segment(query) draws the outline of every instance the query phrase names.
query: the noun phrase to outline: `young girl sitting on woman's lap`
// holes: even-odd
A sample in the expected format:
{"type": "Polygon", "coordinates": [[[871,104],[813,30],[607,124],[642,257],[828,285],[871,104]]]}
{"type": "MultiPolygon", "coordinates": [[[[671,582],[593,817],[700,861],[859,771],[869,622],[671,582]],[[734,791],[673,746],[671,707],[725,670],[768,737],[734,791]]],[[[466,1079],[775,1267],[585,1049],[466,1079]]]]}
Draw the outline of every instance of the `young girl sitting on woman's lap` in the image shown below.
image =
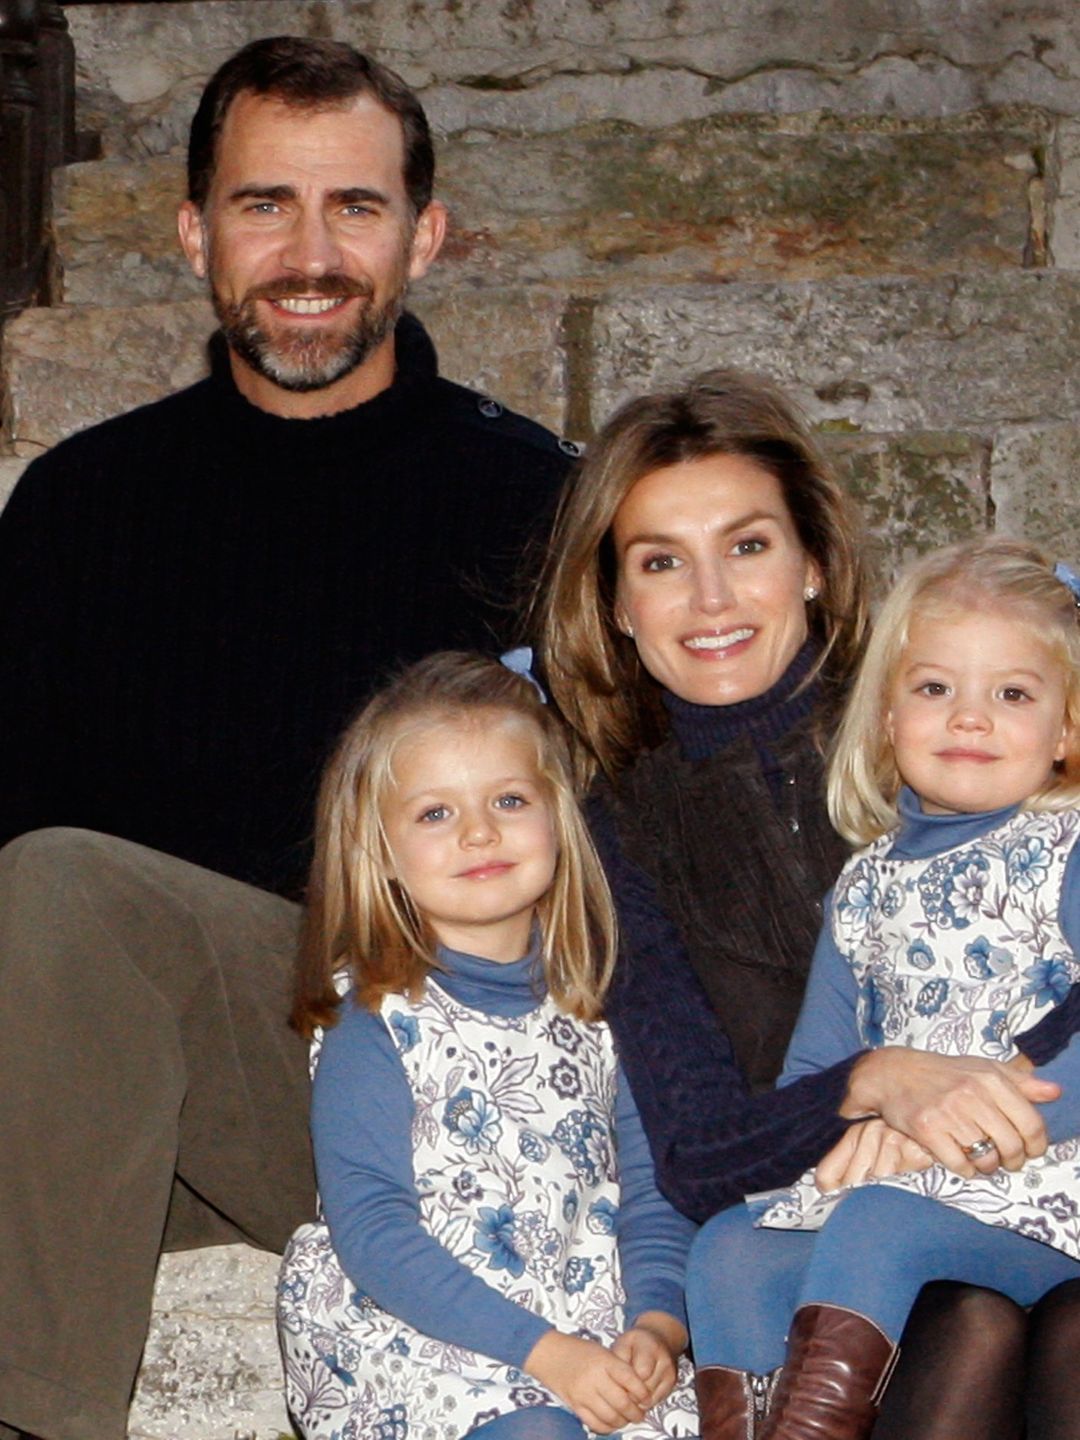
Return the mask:
{"type": "MultiPolygon", "coordinates": [[[[880,615],[844,720],[830,772],[829,809],[838,831],[866,847],[851,857],[834,888],[801,1015],[789,1047],[781,1085],[866,1047],[893,1045],[1007,1061],[1018,1055],[1011,1038],[1065,996],[1080,969],[1080,615],[1076,579],[1024,544],[984,538],[928,556],[901,582],[880,615]]],[[[809,1174],[794,1187],[722,1213],[703,1230],[691,1256],[688,1302],[696,1357],[742,1415],[748,1387],[772,1395],[760,1436],[780,1440],[855,1440],[869,1433],[907,1315],[924,1282],[950,1278],[1000,1290],[1026,1306],[1080,1270],[1080,1083],[1043,1110],[1052,1144],[1043,1158],[1005,1170],[996,1145],[1017,1152],[1007,1117],[988,1109],[983,1128],[957,1134],[948,1169],[878,1120],[851,1134],[846,1176],[857,1183],[823,1197],[809,1174]],[[777,1381],[758,1380],[783,1364],[777,1381]]],[[[1040,1079],[1068,1080],[1079,1068],[1074,1046],[1040,1072],[1040,1079]]],[[[711,1440],[746,1436],[718,1403],[716,1427],[702,1431],[711,1440]]]]}
{"type": "Polygon", "coordinates": [[[685,1345],[682,1281],[692,1228],[656,1192],[648,1148],[599,1009],[614,955],[614,923],[605,881],[576,807],[566,740],[530,680],[480,656],[446,653],[419,663],[373,700],[346,732],[324,779],[295,1020],[304,1033],[323,1036],[314,1079],[312,1131],[325,1222],[300,1227],[282,1261],[278,1311],[290,1410],[306,1440],[455,1440],[466,1435],[554,1440],[616,1430],[628,1437],[692,1436],[698,1432],[687,1367],[679,1380],[678,1357],[685,1345]]]}

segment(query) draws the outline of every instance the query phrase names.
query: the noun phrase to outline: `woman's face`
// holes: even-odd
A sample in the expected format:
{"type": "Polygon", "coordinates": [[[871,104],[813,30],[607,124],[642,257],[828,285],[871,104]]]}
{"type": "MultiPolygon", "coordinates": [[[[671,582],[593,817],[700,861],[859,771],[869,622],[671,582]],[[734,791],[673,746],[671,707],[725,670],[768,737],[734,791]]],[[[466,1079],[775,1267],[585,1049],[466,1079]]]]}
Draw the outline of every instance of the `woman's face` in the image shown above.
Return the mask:
{"type": "Polygon", "coordinates": [[[818,568],[801,545],[778,479],[751,459],[737,455],[717,455],[671,466],[649,473],[632,487],[616,513],[613,529],[617,563],[616,623],[633,639],[643,665],[653,678],[684,700],[711,705],[729,705],[763,694],[780,678],[807,637],[806,590],[823,584],[818,568]]]}

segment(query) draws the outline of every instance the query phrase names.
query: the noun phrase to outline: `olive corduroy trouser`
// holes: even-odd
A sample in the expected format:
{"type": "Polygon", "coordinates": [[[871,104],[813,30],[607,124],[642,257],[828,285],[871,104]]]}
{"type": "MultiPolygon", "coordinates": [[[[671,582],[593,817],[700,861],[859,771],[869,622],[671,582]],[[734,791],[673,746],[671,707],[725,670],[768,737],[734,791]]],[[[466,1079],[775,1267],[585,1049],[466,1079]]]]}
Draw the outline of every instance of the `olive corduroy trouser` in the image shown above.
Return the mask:
{"type": "Polygon", "coordinates": [[[294,1226],[314,1213],[314,1188],[307,1129],[308,1089],[305,1045],[285,1023],[299,908],[279,897],[129,842],[77,829],[49,829],[25,835],[0,851],[0,1423],[52,1440],[123,1440],[130,1394],[145,1337],[159,1251],[241,1239],[280,1250],[294,1226]]]}

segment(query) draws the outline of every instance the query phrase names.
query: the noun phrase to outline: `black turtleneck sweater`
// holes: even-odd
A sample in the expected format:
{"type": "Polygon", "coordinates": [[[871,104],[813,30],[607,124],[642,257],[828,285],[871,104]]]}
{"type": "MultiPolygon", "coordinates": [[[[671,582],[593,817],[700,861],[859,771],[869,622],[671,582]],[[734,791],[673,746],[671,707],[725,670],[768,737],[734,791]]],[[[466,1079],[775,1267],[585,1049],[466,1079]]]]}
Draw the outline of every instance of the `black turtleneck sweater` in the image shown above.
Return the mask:
{"type": "MultiPolygon", "coordinates": [[[[822,901],[847,853],[825,816],[822,763],[811,729],[822,691],[803,684],[814,657],[808,644],[773,688],[760,697],[725,707],[700,706],[664,695],[672,733],[665,743],[636,762],[614,787],[601,783],[590,805],[590,821],[619,911],[622,948],[606,1011],[656,1164],[659,1188],[681,1212],[700,1222],[752,1192],[782,1186],[819,1161],[847,1127],[838,1114],[857,1055],[777,1090],[772,1087],[800,1003],[820,922],[822,901]]],[[[1080,986],[1075,986],[1066,1001],[1018,1042],[1037,1065],[1056,1055],[1080,1023],[1080,986]]]]}
{"type": "Polygon", "coordinates": [[[319,771],[338,730],[373,687],[398,665],[443,647],[498,648],[514,637],[513,602],[529,540],[544,532],[567,461],[548,432],[437,376],[434,352],[420,325],[406,317],[397,329],[397,378],[389,389],[351,411],[315,420],[286,420],[254,408],[235,390],[223,352],[207,381],[65,441],[29,467],[0,519],[0,842],[43,825],[75,825],[123,836],[280,893],[296,893],[305,872],[312,803],[319,771]]]}

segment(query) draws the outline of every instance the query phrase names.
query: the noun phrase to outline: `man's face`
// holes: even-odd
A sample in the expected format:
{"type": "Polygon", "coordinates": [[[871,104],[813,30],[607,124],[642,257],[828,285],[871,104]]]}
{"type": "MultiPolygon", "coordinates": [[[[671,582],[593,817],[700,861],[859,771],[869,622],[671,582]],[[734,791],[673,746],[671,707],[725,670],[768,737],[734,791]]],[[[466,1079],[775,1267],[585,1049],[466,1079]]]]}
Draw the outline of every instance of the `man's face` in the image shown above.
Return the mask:
{"type": "MultiPolygon", "coordinates": [[[[403,183],[404,143],[399,119],[366,95],[329,109],[300,109],[272,97],[243,93],[229,107],[219,140],[217,164],[204,213],[187,203],[180,213],[181,240],[194,270],[209,278],[215,310],[233,355],[233,368],[241,391],[264,408],[283,413],[281,393],[334,392],[329,409],[343,408],[367,397],[362,378],[348,382],[374,359],[392,362],[392,332],[410,280],[424,273],[441,239],[442,207],[432,206],[414,224],[403,183]]],[[[317,396],[318,413],[327,412],[326,393],[317,396]]]]}

